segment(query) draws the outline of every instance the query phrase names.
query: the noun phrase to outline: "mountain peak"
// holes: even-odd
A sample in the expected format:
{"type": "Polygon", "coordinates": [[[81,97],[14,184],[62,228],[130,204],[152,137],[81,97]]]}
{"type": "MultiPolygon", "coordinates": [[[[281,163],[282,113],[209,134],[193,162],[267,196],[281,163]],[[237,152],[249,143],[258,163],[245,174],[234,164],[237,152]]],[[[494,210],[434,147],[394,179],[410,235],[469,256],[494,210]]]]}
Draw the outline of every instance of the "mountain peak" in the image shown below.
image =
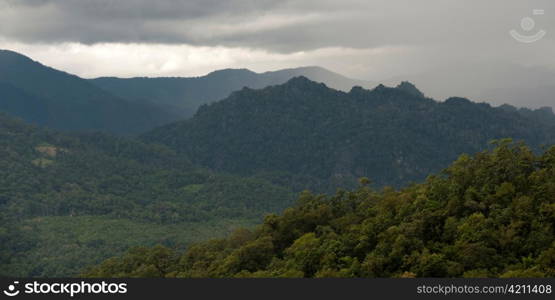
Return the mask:
{"type": "Polygon", "coordinates": [[[300,67],[299,67],[291,69],[289,70],[305,71],[320,72],[335,73],[323,67],[317,66],[302,66],[300,67]]]}
{"type": "Polygon", "coordinates": [[[382,92],[388,90],[389,88],[385,86],[386,85],[380,83],[380,84],[377,85],[373,90],[373,91],[378,92],[382,92]]]}
{"type": "Polygon", "coordinates": [[[423,93],[418,89],[417,89],[415,85],[410,82],[406,81],[403,81],[395,87],[398,89],[406,92],[414,96],[420,97],[424,98],[425,97],[423,93]]]}

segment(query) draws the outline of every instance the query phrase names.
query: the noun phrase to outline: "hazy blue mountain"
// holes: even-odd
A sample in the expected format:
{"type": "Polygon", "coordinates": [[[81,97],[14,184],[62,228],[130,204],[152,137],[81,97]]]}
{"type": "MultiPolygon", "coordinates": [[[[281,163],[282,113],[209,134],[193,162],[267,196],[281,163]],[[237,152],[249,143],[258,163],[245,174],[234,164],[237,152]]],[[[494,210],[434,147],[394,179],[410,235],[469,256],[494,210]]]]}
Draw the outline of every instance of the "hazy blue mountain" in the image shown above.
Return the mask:
{"type": "Polygon", "coordinates": [[[302,67],[262,73],[258,73],[245,69],[225,69],[212,72],[204,76],[187,78],[179,77],[155,78],[141,77],[128,79],[111,77],[104,77],[90,80],[91,82],[113,94],[126,99],[142,102],[148,102],[170,110],[179,112],[181,116],[185,118],[193,115],[200,105],[220,100],[226,97],[232,92],[246,87],[255,88],[261,88],[272,85],[281,84],[296,76],[304,76],[314,81],[321,82],[338,89],[347,90],[357,85],[364,86],[374,86],[371,82],[351,79],[320,67],[302,67]]]}
{"type": "Polygon", "coordinates": [[[519,110],[511,106],[493,107],[485,103],[475,103],[463,98],[453,98],[440,102],[427,98],[410,83],[404,83],[393,89],[380,85],[371,91],[355,86],[348,94],[298,76],[284,84],[257,90],[245,88],[216,103],[202,106],[192,119],[163,126],[145,135],[146,140],[165,144],[191,157],[196,162],[209,168],[240,174],[262,174],[278,181],[304,182],[307,187],[331,189],[338,185],[353,184],[358,177],[369,177],[378,185],[402,185],[423,180],[428,175],[439,171],[463,153],[473,153],[485,149],[492,139],[509,138],[526,141],[536,149],[555,143],[555,116],[551,110],[519,110]]]}
{"type": "Polygon", "coordinates": [[[11,51],[0,50],[0,110],[12,115],[20,117],[30,122],[62,130],[99,130],[126,134],[143,132],[163,123],[172,118],[169,114],[151,105],[140,103],[132,103],[115,96],[78,77],[43,65],[27,57],[11,51]]]}
{"type": "Polygon", "coordinates": [[[555,232],[553,225],[553,212],[555,188],[555,147],[548,149],[541,155],[535,155],[526,145],[503,142],[494,149],[460,157],[441,173],[432,175],[424,182],[396,191],[391,189],[375,190],[367,186],[367,180],[362,179],[360,188],[352,191],[339,191],[333,195],[317,195],[305,192],[301,194],[296,205],[288,209],[281,215],[270,215],[256,230],[238,230],[225,239],[211,240],[191,246],[185,251],[177,251],[159,246],[132,250],[120,257],[110,259],[84,272],[85,277],[106,278],[114,277],[227,278],[309,277],[324,278],[351,277],[365,278],[436,277],[482,277],[521,278],[554,277],[555,232]]]}

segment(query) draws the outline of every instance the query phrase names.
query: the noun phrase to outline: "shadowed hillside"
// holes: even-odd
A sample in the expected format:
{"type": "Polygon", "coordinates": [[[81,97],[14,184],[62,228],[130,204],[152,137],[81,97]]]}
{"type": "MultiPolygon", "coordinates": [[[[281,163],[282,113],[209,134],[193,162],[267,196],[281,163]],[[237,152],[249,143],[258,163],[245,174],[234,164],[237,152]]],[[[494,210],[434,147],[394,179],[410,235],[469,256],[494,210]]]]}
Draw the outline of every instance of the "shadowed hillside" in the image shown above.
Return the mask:
{"type": "Polygon", "coordinates": [[[262,73],[256,73],[246,69],[228,69],[211,72],[205,76],[186,78],[179,77],[167,78],[131,78],[127,79],[110,77],[97,78],[89,81],[113,94],[126,99],[141,102],[147,102],[172,111],[177,111],[182,118],[191,117],[201,105],[217,101],[226,97],[232,92],[246,87],[255,88],[261,88],[272,85],[281,84],[296,76],[304,76],[318,82],[323,82],[335,88],[347,90],[356,85],[373,86],[372,83],[348,78],[320,67],[302,67],[262,73]]]}

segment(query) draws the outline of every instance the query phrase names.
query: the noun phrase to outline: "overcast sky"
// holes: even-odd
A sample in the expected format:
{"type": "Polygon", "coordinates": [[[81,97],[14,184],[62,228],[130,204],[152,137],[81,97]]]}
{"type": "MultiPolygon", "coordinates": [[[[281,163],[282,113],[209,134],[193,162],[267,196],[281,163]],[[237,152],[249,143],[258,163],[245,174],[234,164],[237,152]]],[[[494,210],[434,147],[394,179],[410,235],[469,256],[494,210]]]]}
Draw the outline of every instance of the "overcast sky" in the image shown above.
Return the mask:
{"type": "MultiPolygon", "coordinates": [[[[454,91],[446,82],[440,82],[448,91],[440,92],[430,75],[440,72],[478,72],[476,84],[500,84],[510,71],[537,70],[542,74],[555,74],[555,1],[551,0],[362,0],[329,1],[325,0],[294,1],[238,0],[215,1],[211,0],[0,0],[0,48],[15,50],[56,68],[85,77],[112,76],[187,76],[202,75],[216,69],[245,67],[258,72],[296,66],[318,65],[354,78],[384,82],[391,78],[414,78],[439,97],[454,91]],[[543,38],[533,43],[519,43],[508,33],[513,29],[524,36],[532,36],[543,29],[546,33],[543,38]],[[543,15],[533,13],[533,9],[544,9],[543,15]],[[520,22],[526,17],[532,18],[526,20],[523,29],[520,22]]],[[[461,89],[468,84],[459,81],[457,87],[461,89]]],[[[517,76],[520,82],[527,79],[517,76]]]]}

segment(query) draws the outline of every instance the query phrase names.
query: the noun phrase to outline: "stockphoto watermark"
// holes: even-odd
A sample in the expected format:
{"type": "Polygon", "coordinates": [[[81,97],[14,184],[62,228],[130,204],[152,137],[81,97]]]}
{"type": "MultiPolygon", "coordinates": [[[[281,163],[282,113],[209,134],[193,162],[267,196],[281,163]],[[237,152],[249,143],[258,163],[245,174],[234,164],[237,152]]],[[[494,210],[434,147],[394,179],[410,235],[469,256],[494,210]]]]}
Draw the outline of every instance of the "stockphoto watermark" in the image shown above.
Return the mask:
{"type": "Polygon", "coordinates": [[[23,283],[18,282],[20,281],[14,281],[11,285],[10,283],[4,291],[3,289],[3,294],[10,297],[15,297],[21,294],[54,294],[67,295],[71,297],[84,294],[127,294],[127,283],[109,283],[104,281],[91,283],[83,281],[79,282],[68,282],[64,283],[60,282],[42,282],[34,281],[23,283]]]}
{"type": "Polygon", "coordinates": [[[545,10],[541,9],[534,9],[532,12],[532,17],[525,17],[521,19],[520,24],[520,30],[513,29],[509,31],[510,35],[517,41],[523,43],[533,43],[538,41],[544,38],[547,33],[547,31],[543,29],[537,29],[535,16],[536,17],[545,15],[545,10]]]}

